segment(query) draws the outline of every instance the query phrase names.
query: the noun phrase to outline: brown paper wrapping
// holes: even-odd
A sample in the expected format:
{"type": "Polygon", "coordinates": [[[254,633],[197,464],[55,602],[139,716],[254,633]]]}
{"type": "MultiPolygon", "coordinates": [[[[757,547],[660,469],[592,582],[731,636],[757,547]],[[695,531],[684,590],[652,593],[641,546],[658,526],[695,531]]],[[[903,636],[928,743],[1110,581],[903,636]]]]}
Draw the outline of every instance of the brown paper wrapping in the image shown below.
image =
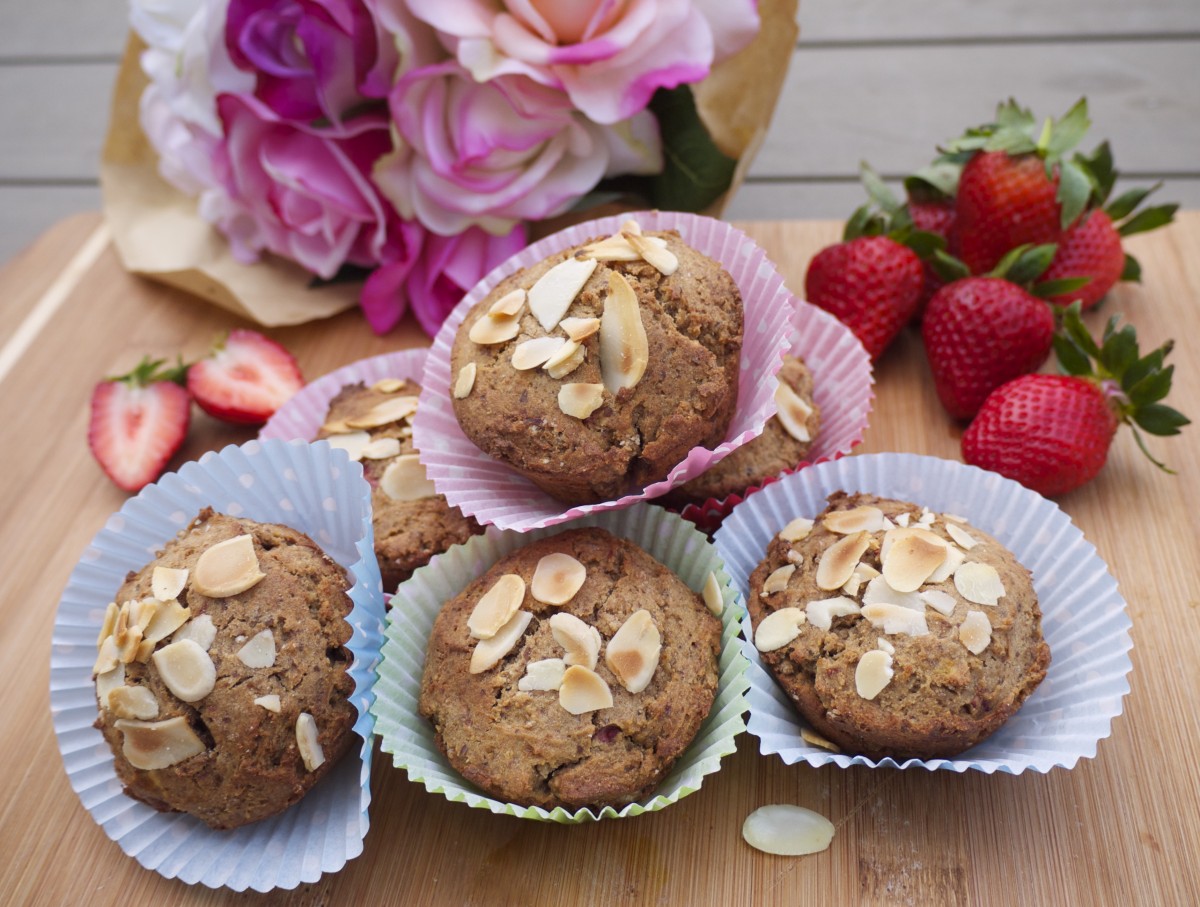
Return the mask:
{"type": "MultiPolygon", "coordinates": [[[[235,260],[223,235],[197,215],[195,200],[166,183],[158,173],[156,155],[139,124],[139,98],[148,81],[138,63],[144,44],[131,32],[114,86],[109,128],[102,154],[100,176],[105,213],[119,257],[127,270],[183,290],[267,327],[291,325],[328,317],[357,304],[361,282],[312,287],[312,275],[298,265],[266,253],[257,264],[245,265],[235,260]]],[[[797,0],[759,0],[762,28],[750,46],[717,66],[695,90],[698,111],[721,151],[739,160],[731,188],[705,212],[718,217],[742,179],[766,131],[786,73],[798,31],[795,22],[797,0]]]]}

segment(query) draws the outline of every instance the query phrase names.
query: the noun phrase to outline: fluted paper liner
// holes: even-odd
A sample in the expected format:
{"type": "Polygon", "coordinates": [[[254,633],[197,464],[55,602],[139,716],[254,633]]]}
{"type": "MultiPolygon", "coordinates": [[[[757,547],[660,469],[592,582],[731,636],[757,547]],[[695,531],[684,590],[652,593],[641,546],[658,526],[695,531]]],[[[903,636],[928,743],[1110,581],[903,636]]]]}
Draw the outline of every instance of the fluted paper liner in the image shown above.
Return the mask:
{"type": "Polygon", "coordinates": [[[290,889],[336,870],[361,853],[368,825],[369,781],[374,717],[369,711],[382,636],[383,603],[381,579],[373,552],[369,489],[359,466],[342,451],[301,442],[253,441],[205,455],[142,490],[112,516],[85,550],[62,595],[55,621],[51,654],[51,707],[54,728],[70,783],[93,818],[126,853],[167,878],[236,890],[290,889]],[[94,723],[98,712],[91,672],[103,613],[130,570],[140,569],[206,505],[227,514],[287,525],[306,533],[353,576],[350,639],[358,744],[302,800],[276,816],[232,831],[215,831],[188,814],[159,812],[125,795],[114,771],[112,752],[94,723]]]}
{"type": "Polygon", "coordinates": [[[432,793],[498,814],[567,823],[637,815],[662,809],[701,787],[704,776],[717,771],[722,757],[735,752],[735,736],[745,730],[746,662],[737,645],[738,623],[744,612],[715,547],[689,523],[657,506],[639,505],[623,511],[594,514],[562,526],[522,534],[490,527],[486,533],[439,555],[398,588],[388,615],[374,711],[383,752],[393,754],[394,764],[432,793]],[[431,725],[417,713],[427,640],[441,607],[502,557],[536,540],[584,526],[597,526],[638,545],[678,575],[693,591],[701,592],[710,571],[716,573],[724,601],[719,683],[714,705],[698,734],[650,798],[620,808],[565,810],[523,806],[494,799],[466,782],[438,750],[431,725]]]}
{"type": "Polygon", "coordinates": [[[849,457],[811,467],[779,481],[735,507],[714,538],[740,593],[746,595],[749,576],[760,562],[771,537],[795,516],[815,517],[825,506],[825,499],[832,491],[864,492],[906,500],[961,516],[1003,543],[1031,573],[1043,616],[1043,633],[1053,656],[1047,677],[1016,714],[992,736],[952,759],[872,760],[862,756],[832,753],[806,743],[799,734],[804,723],[757,655],[748,616],[744,621],[742,647],[750,663],[750,732],[760,739],[760,753],[778,755],[787,763],[912,767],[1019,774],[1027,770],[1046,772],[1057,766],[1072,768],[1080,758],[1094,758],[1098,741],[1108,736],[1129,689],[1131,623],[1117,585],[1091,543],[1054,503],[1004,477],[962,463],[909,454],[876,454],[849,457]]]}
{"type": "Polygon", "coordinates": [[[676,212],[642,211],[590,221],[569,227],[525,249],[488,274],[451,312],[434,340],[426,365],[419,408],[414,420],[414,443],[439,494],[481,523],[523,531],[560,523],[588,513],[618,509],[662,494],[693,477],[759,433],[774,411],[775,376],[782,362],[796,302],[762,249],[741,231],[728,224],[706,217],[676,212]],[[646,231],[677,229],[685,243],[719,262],[731,275],[741,291],[745,313],[737,406],[724,441],[711,450],[697,446],[661,480],[613,501],[571,506],[555,500],[506,464],[485,455],[465,436],[458,424],[448,395],[451,384],[450,354],[456,332],[471,308],[507,276],[537,263],[555,253],[600,236],[612,235],[631,217],[646,231]]]}

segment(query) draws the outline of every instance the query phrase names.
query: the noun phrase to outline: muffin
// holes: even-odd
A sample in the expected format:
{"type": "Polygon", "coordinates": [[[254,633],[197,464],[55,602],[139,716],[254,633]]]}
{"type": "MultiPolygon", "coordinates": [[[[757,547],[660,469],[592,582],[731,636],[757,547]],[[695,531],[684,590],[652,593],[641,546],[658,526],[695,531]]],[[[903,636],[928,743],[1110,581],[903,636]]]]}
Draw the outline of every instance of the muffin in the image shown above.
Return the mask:
{"type": "Polygon", "coordinates": [[[697,477],[672,490],[665,501],[675,506],[704,502],[709,499],[722,500],[753,486],[761,486],[764,481],[794,467],[805,459],[813,445],[820,426],[821,414],[813,396],[814,386],[812,373],[801,358],[785,354],[778,378],[780,383],[775,395],[778,411],[765,425],[762,434],[738,448],[697,477]]]}
{"type": "Polygon", "coordinates": [[[418,460],[410,423],[421,387],[411,380],[388,378],[368,386],[361,382],[343,387],[330,402],[326,420],[317,435],[361,461],[365,478],[370,484],[375,551],[385,590],[392,591],[435,555],[483,531],[475,520],[465,515],[434,490],[418,460]]]}
{"type": "Polygon", "coordinates": [[[127,794],[161,811],[189,812],[215,829],[232,829],[274,815],[303,797],[349,749],[356,712],[348,699],[354,684],[348,673],[351,629],[345,619],[351,608],[349,575],[305,535],[287,527],[228,516],[205,509],[144,568],[129,574],[108,608],[98,643],[99,653],[94,671],[100,714],[96,723],[114,752],[116,771],[127,794]]]}
{"type": "Polygon", "coordinates": [[[432,723],[438,748],[465,779],[492,796],[513,803],[546,808],[617,807],[645,798],[660,782],[697,733],[712,706],[717,691],[721,622],[679,578],[635,545],[598,528],[582,528],[544,538],[508,554],[441,608],[429,636],[418,712],[432,723]]]}
{"type": "Polygon", "coordinates": [[[816,520],[797,518],[771,540],[765,557],[749,579],[749,603],[756,649],[802,716],[823,736],[844,751],[876,758],[931,758],[955,756],[995,732],[1024,702],[1046,675],[1051,654],[1041,632],[1041,613],[1029,573],[1001,543],[955,516],[934,514],[914,503],[835,491],[816,520]]]}
{"type": "Polygon", "coordinates": [[[454,412],[465,435],[484,452],[512,467],[559,501],[574,504],[613,500],[663,478],[696,445],[712,447],[723,441],[736,406],[743,333],[742,301],[736,283],[718,263],[687,246],[675,231],[645,233],[629,221],[620,233],[570,248],[505,279],[467,314],[455,337],[450,358],[454,412]]]}

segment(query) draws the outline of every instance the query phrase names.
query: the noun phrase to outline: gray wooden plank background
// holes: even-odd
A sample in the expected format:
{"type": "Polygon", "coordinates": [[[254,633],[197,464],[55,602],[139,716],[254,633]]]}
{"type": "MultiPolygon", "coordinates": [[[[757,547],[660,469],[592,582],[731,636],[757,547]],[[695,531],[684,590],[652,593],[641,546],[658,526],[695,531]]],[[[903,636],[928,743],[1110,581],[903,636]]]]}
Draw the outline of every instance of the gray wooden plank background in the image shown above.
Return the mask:
{"type": "MultiPolygon", "coordinates": [[[[1083,93],[1091,100],[1095,137],[1109,136],[1124,174],[1133,182],[1167,181],[1160,197],[1200,208],[1200,0],[994,0],[988,3],[936,0],[801,0],[801,35],[774,122],[747,180],[726,213],[735,218],[844,218],[864,197],[857,183],[857,163],[864,158],[894,180],[930,159],[937,143],[990,116],[996,102],[1012,94],[1041,114],[1059,114],[1083,93]]],[[[120,0],[0,0],[5,29],[0,30],[0,239],[0,262],[6,260],[68,213],[100,207],[96,175],[112,83],[126,31],[126,4],[120,0]]]]}

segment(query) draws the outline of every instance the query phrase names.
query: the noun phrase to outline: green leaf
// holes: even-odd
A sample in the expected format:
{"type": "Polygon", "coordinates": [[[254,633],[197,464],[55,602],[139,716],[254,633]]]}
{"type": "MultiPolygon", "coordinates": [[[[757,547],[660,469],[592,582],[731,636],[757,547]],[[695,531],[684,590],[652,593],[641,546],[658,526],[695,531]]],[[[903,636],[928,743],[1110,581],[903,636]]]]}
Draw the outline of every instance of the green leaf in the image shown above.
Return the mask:
{"type": "Polygon", "coordinates": [[[1165,436],[1178,434],[1181,428],[1190,423],[1189,419],[1176,410],[1163,404],[1153,403],[1139,409],[1133,414],[1133,418],[1137,425],[1151,434],[1165,436]]]}
{"type": "Polygon", "coordinates": [[[998,104],[995,115],[996,125],[1001,128],[1030,131],[1036,125],[1036,121],[1030,109],[1021,107],[1014,98],[1010,98],[1006,101],[998,104]]]}
{"type": "Polygon", "coordinates": [[[1149,188],[1137,188],[1129,190],[1123,193],[1106,206],[1104,210],[1114,222],[1118,222],[1133,212],[1149,194],[1161,186],[1161,182],[1149,188]]]}
{"type": "Polygon", "coordinates": [[[889,213],[899,208],[901,204],[894,194],[875,170],[865,161],[860,161],[860,180],[866,191],[869,198],[885,211],[889,213]]]}
{"type": "Polygon", "coordinates": [[[1076,146],[1090,128],[1091,122],[1089,118],[1086,98],[1081,98],[1053,125],[1046,147],[1047,155],[1052,158],[1058,158],[1076,146]]]}
{"type": "Polygon", "coordinates": [[[940,278],[947,282],[963,279],[971,276],[969,267],[960,260],[940,249],[936,249],[930,262],[931,267],[940,278]]]}
{"type": "Polygon", "coordinates": [[[1157,467],[1164,472],[1171,475],[1175,475],[1176,471],[1168,467],[1161,461],[1155,458],[1146,446],[1145,442],[1141,434],[1133,424],[1129,424],[1130,429],[1141,452],[1157,467]]]}
{"type": "Polygon", "coordinates": [[[948,161],[939,159],[931,164],[918,170],[904,181],[904,185],[909,197],[919,201],[933,201],[940,197],[953,198],[956,194],[963,163],[962,161],[948,161]]]}
{"type": "Polygon", "coordinates": [[[652,205],[662,209],[695,212],[703,210],[729,188],[737,162],[717,149],[697,113],[691,89],[684,85],[673,89],[661,89],[655,93],[649,106],[657,118],[663,142],[664,170],[651,180],[652,205]]]}
{"type": "Polygon", "coordinates": [[[1120,278],[1122,281],[1141,282],[1141,270],[1140,263],[1131,255],[1126,253],[1124,262],[1124,266],[1120,278]]]}
{"type": "Polygon", "coordinates": [[[855,210],[847,221],[843,231],[843,241],[850,241],[865,235],[865,230],[872,215],[871,207],[865,204],[855,210]]]}
{"type": "Polygon", "coordinates": [[[932,259],[936,252],[946,250],[946,241],[944,237],[927,231],[912,230],[904,238],[902,243],[914,252],[924,261],[932,259]]]}
{"type": "Polygon", "coordinates": [[[1069,375],[1089,375],[1092,371],[1091,359],[1080,348],[1067,337],[1060,333],[1056,333],[1051,340],[1059,363],[1060,371],[1069,375]]]}
{"type": "MultiPolygon", "coordinates": [[[[999,276],[1004,276],[1013,283],[1024,287],[1036,280],[1050,265],[1057,250],[1057,244],[1050,243],[1031,247],[1022,247],[1020,253],[999,276]]],[[[1012,254],[1012,251],[997,265],[997,269],[1007,261],[1012,254]]]]}
{"type": "Polygon", "coordinates": [[[1073,223],[1085,209],[1092,192],[1092,185],[1087,175],[1075,161],[1068,161],[1061,164],[1059,171],[1059,185],[1057,195],[1061,208],[1061,225],[1064,230],[1073,223]]]}
{"type": "Polygon", "coordinates": [[[1122,376],[1138,358],[1138,351],[1136,335],[1131,329],[1124,329],[1119,331],[1107,331],[1101,349],[1100,362],[1109,373],[1114,376],[1122,376]]]}
{"type": "Polygon", "coordinates": [[[1038,148],[1034,141],[1027,135],[1010,130],[1001,130],[989,138],[982,147],[986,151],[1002,151],[1014,156],[1035,152],[1038,148]]]}
{"type": "Polygon", "coordinates": [[[1179,205],[1174,203],[1145,209],[1126,221],[1117,228],[1117,232],[1123,237],[1159,228],[1172,222],[1179,205]]]}
{"type": "Polygon", "coordinates": [[[1077,300],[1062,313],[1062,324],[1069,337],[1089,356],[1094,359],[1098,359],[1100,355],[1100,349],[1082,321],[1080,313],[1082,308],[1077,300]]]}
{"type": "Polygon", "coordinates": [[[1037,282],[1031,289],[1031,294],[1039,298],[1048,299],[1061,296],[1068,296],[1092,282],[1092,277],[1071,277],[1037,282]]]}
{"type": "Polygon", "coordinates": [[[1158,348],[1130,365],[1120,379],[1122,388],[1127,394],[1151,375],[1163,369],[1163,362],[1166,352],[1164,348],[1158,348]]]}
{"type": "Polygon", "coordinates": [[[1166,397],[1170,389],[1173,376],[1173,365],[1159,371],[1155,371],[1143,378],[1127,390],[1126,394],[1132,404],[1139,408],[1159,401],[1166,397]]]}
{"type": "Polygon", "coordinates": [[[1102,202],[1106,200],[1111,192],[1117,176],[1109,143],[1105,140],[1090,155],[1078,154],[1074,158],[1082,167],[1092,183],[1095,191],[1095,196],[1102,202]]]}
{"type": "Polygon", "coordinates": [[[1028,251],[1032,248],[1030,244],[1023,244],[1008,251],[985,276],[1006,278],[1009,272],[1019,259],[1028,251]]]}

